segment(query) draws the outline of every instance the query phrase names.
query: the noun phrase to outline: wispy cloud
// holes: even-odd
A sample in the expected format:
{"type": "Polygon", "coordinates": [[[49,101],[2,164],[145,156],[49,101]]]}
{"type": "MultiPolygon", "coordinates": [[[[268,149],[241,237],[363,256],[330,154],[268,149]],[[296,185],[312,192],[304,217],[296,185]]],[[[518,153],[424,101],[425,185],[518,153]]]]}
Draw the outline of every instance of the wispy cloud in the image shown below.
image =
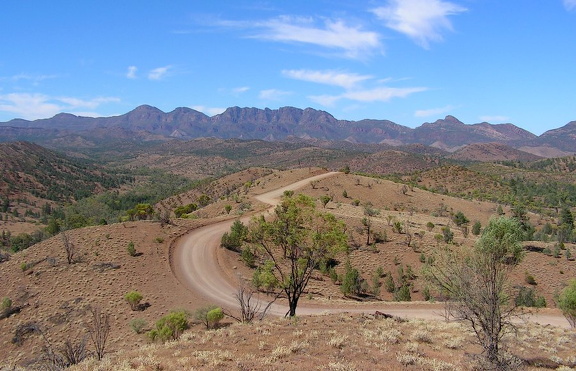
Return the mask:
{"type": "Polygon", "coordinates": [[[266,90],[261,90],[259,94],[259,98],[263,100],[280,101],[286,97],[292,94],[291,92],[279,90],[277,89],[268,89],[266,90]]]}
{"type": "Polygon", "coordinates": [[[510,120],[510,118],[506,116],[496,115],[484,115],[486,116],[481,116],[480,119],[483,122],[498,123],[502,123],[509,122],[510,120]]]}
{"type": "Polygon", "coordinates": [[[226,108],[216,107],[209,107],[201,105],[197,105],[190,107],[193,109],[197,111],[202,112],[207,115],[212,116],[222,113],[226,110],[226,108]]]}
{"type": "Polygon", "coordinates": [[[415,111],[414,116],[417,117],[429,117],[442,115],[452,111],[455,107],[451,105],[447,105],[447,106],[436,108],[419,110],[415,111]]]}
{"type": "Polygon", "coordinates": [[[61,112],[66,112],[91,116],[99,116],[99,114],[92,112],[86,112],[85,109],[94,110],[103,104],[109,103],[120,102],[120,98],[110,97],[99,97],[87,100],[71,97],[52,97],[47,95],[36,93],[9,93],[11,94],[0,95],[0,111],[8,112],[24,119],[35,119],[51,117],[61,112]]]}
{"type": "Polygon", "coordinates": [[[567,10],[576,10],[576,0],[563,0],[564,5],[567,10]]]}
{"type": "Polygon", "coordinates": [[[159,67],[151,70],[148,74],[148,78],[151,80],[160,80],[164,78],[169,72],[172,69],[172,65],[167,65],[169,66],[159,67]]]}
{"type": "MultiPolygon", "coordinates": [[[[409,37],[422,47],[428,48],[430,43],[443,40],[442,33],[453,29],[449,16],[458,14],[466,11],[467,9],[454,3],[441,0],[390,0],[387,6],[379,7],[371,10],[380,19],[384,21],[386,26],[409,37]]],[[[564,1],[574,2],[574,0],[566,0],[564,1]]]]}
{"type": "Polygon", "coordinates": [[[381,102],[388,102],[395,98],[405,98],[412,94],[428,90],[428,88],[422,87],[415,87],[399,88],[382,86],[369,89],[347,91],[339,95],[323,95],[309,96],[308,98],[317,103],[327,106],[334,106],[339,101],[343,99],[366,103],[381,102]]]}
{"type": "Polygon", "coordinates": [[[339,56],[355,59],[363,59],[377,51],[382,49],[379,33],[365,30],[360,26],[350,25],[339,19],[317,19],[309,17],[282,16],[273,19],[255,22],[239,21],[218,21],[217,25],[232,28],[254,30],[254,34],[249,37],[256,39],[316,46],[326,49],[337,51],[339,56]]]}
{"type": "Polygon", "coordinates": [[[347,73],[329,70],[327,71],[310,70],[303,69],[299,70],[283,70],[282,74],[287,77],[294,79],[342,87],[346,89],[352,88],[361,82],[372,78],[372,76],[366,75],[361,75],[354,73],[347,73]]]}
{"type": "Polygon", "coordinates": [[[138,68],[135,66],[129,66],[127,70],[126,77],[129,79],[136,79],[137,75],[136,75],[138,68]]]}

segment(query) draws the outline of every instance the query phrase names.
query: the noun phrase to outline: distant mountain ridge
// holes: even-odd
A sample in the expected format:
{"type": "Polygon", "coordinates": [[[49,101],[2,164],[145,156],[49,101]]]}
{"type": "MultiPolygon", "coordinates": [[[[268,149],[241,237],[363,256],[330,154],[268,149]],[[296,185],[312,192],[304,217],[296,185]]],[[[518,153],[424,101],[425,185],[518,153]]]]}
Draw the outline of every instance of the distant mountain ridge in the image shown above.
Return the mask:
{"type": "Polygon", "coordinates": [[[474,124],[465,124],[452,115],[431,123],[426,122],[414,129],[386,120],[367,119],[358,121],[338,120],[327,112],[310,108],[282,107],[278,109],[268,109],[229,107],[225,112],[211,117],[191,108],[181,107],[167,113],[148,105],[142,105],[125,114],[117,116],[92,118],[63,113],[50,118],[31,121],[18,119],[0,123],[0,141],[28,140],[44,144],[59,141],[70,136],[81,137],[85,141],[127,140],[138,141],[163,140],[172,138],[187,139],[205,137],[249,139],[259,139],[271,141],[296,140],[344,141],[354,143],[401,145],[421,144],[453,152],[467,145],[478,143],[497,143],[537,154],[546,153],[565,155],[576,152],[576,121],[538,136],[512,124],[492,124],[485,122],[474,124]]]}

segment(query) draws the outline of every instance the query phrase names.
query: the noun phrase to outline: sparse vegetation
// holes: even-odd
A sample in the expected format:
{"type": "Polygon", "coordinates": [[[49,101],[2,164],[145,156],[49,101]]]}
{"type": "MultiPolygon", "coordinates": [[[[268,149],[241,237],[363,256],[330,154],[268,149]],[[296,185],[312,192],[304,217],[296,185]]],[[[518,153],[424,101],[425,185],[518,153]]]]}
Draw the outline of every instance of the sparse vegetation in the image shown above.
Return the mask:
{"type": "Polygon", "coordinates": [[[558,306],[562,311],[562,312],[572,328],[576,328],[576,280],[572,279],[566,288],[563,289],[558,298],[558,306]]]}

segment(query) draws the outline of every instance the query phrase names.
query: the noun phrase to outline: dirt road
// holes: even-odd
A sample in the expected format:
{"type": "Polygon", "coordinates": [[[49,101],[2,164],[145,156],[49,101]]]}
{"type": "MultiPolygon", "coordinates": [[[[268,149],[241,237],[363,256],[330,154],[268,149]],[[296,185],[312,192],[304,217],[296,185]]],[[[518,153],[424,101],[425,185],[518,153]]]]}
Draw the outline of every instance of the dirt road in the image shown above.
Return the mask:
{"type": "MultiPolygon", "coordinates": [[[[172,269],[178,280],[190,290],[204,297],[207,301],[229,309],[238,308],[238,303],[235,297],[238,287],[238,282],[224,273],[224,269],[218,264],[217,253],[222,235],[229,230],[234,220],[229,220],[199,228],[180,238],[173,252],[172,269]]],[[[299,304],[297,311],[298,315],[307,315],[342,312],[357,312],[372,313],[376,310],[404,318],[437,319],[443,319],[443,310],[441,304],[415,303],[397,303],[384,302],[380,303],[325,303],[312,306],[299,304]]],[[[331,172],[308,178],[278,189],[256,196],[257,200],[275,206],[285,190],[296,190],[307,185],[312,181],[332,176],[338,173],[331,172]]],[[[569,323],[556,311],[549,310],[525,318],[530,321],[567,328],[569,323]]],[[[269,310],[270,314],[283,316],[287,311],[287,306],[276,302],[269,310]]],[[[250,219],[247,217],[241,220],[246,224],[250,219]]],[[[272,208],[267,212],[272,212],[272,208]]]]}

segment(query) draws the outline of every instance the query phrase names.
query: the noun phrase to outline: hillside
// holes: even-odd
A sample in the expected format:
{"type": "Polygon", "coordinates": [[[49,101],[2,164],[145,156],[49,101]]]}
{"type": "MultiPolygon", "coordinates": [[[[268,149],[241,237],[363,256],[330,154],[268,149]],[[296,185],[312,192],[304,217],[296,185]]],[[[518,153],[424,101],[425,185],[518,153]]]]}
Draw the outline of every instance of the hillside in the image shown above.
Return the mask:
{"type": "MultiPolygon", "coordinates": [[[[196,230],[203,225],[248,214],[266,208],[253,197],[264,192],[322,172],[316,168],[280,171],[250,170],[221,179],[205,188],[216,191],[210,204],[192,213],[191,219],[173,219],[173,224],[144,221],[111,224],[67,231],[68,238],[76,248],[77,262],[67,265],[62,234],[10,256],[10,260],[0,263],[0,276],[13,278],[0,287],[0,297],[9,297],[21,311],[0,321],[0,345],[6,352],[0,353],[0,364],[31,365],[38,361],[44,341],[36,332],[29,333],[22,340],[25,344],[20,347],[11,342],[18,327],[24,324],[33,324],[39,327],[55,347],[61,345],[64,339],[79,340],[84,333],[84,324],[90,321],[89,307],[98,306],[111,315],[112,327],[108,356],[101,366],[113,369],[129,364],[133,367],[180,367],[225,368],[234,367],[263,368],[273,364],[290,370],[305,364],[333,364],[338,367],[372,368],[383,361],[400,368],[414,363],[425,369],[451,368],[445,362],[463,368],[471,361],[466,354],[480,352],[471,342],[471,334],[454,324],[448,325],[436,321],[399,323],[355,315],[337,315],[315,318],[301,317],[296,321],[271,320],[246,326],[229,325],[221,330],[205,332],[198,323],[185,333],[181,342],[145,347],[148,342],[146,337],[131,330],[129,322],[139,318],[147,321],[146,329],[172,309],[183,308],[192,312],[210,302],[203,296],[191,291],[174,276],[170,257],[178,237],[196,230]],[[131,289],[143,293],[143,310],[133,312],[122,297],[131,289]],[[126,250],[131,241],[138,255],[130,256],[126,250]],[[225,209],[228,204],[233,205],[229,214],[225,209]]],[[[456,227],[450,216],[460,210],[473,222],[480,221],[484,226],[498,206],[492,203],[464,200],[419,189],[405,189],[399,184],[384,180],[341,173],[308,185],[300,191],[315,198],[328,194],[334,197],[325,208],[347,223],[352,250],[348,256],[352,265],[359,268],[362,278],[369,283],[378,266],[398,283],[400,269],[413,271],[411,296],[413,301],[423,301],[426,282],[420,278],[420,267],[439,245],[435,237],[445,225],[452,227],[455,242],[466,246],[472,244],[476,237],[456,227]],[[372,246],[366,246],[362,223],[366,207],[379,210],[372,218],[374,229],[386,233],[387,239],[372,246]],[[409,234],[394,231],[390,221],[399,221],[413,237],[412,242],[407,239],[409,234]],[[435,226],[429,231],[427,222],[432,222],[435,226]]],[[[554,243],[530,242],[532,248],[514,274],[514,284],[524,286],[527,272],[534,276],[536,294],[544,296],[549,307],[554,307],[552,295],[576,274],[576,262],[547,255],[539,251],[546,247],[553,248],[554,243]]],[[[559,328],[521,327],[519,338],[510,338],[507,343],[514,354],[525,360],[534,359],[534,354],[551,362],[571,366],[571,333],[559,328]]],[[[342,296],[338,285],[318,271],[303,299],[302,306],[332,309],[342,308],[365,312],[406,310],[392,304],[393,295],[381,287],[378,295],[362,303],[342,296]]],[[[219,248],[214,255],[223,274],[232,282],[251,279],[253,271],[243,263],[238,253],[219,248]]],[[[173,207],[193,201],[198,195],[188,194],[161,203],[173,207]]],[[[537,226],[554,220],[530,213],[529,219],[537,226]]],[[[565,324],[554,308],[542,312],[565,324]]],[[[338,256],[337,273],[342,274],[346,255],[338,256]]],[[[422,302],[415,307],[423,306],[433,312],[438,310],[436,305],[422,302]]],[[[97,366],[91,361],[79,369],[92,369],[97,366]]],[[[566,248],[576,254],[575,245],[566,244],[566,248]]],[[[226,324],[235,322],[228,318],[226,324]]]]}

